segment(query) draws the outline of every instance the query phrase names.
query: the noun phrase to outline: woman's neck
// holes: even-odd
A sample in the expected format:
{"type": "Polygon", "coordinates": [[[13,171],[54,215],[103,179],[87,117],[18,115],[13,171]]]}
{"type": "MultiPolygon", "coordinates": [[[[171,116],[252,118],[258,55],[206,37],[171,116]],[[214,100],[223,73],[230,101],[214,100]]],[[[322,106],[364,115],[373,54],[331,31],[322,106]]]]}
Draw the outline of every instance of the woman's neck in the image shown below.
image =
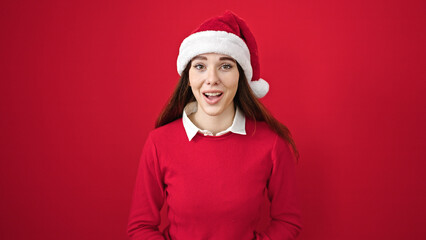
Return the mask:
{"type": "Polygon", "coordinates": [[[225,130],[231,126],[236,112],[234,103],[231,103],[229,107],[226,109],[219,115],[215,116],[211,116],[200,110],[199,105],[197,112],[188,116],[191,121],[199,128],[203,130],[208,130],[214,134],[215,135],[220,132],[225,130]]]}

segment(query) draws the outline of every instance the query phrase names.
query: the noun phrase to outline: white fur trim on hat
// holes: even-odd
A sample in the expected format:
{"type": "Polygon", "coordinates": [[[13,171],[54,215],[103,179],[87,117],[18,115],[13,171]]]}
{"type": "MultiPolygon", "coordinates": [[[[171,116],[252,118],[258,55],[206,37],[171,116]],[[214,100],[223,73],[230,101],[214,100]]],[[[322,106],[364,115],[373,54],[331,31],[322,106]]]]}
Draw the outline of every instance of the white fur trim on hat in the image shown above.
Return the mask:
{"type": "Polygon", "coordinates": [[[269,89],[269,85],[265,80],[260,78],[259,80],[255,81],[249,81],[249,84],[252,90],[256,96],[257,98],[261,98],[265,96],[268,93],[269,89]]]}
{"type": "Polygon", "coordinates": [[[183,40],[179,49],[179,55],[177,59],[177,70],[180,76],[181,75],[186,66],[192,58],[200,54],[209,53],[215,53],[224,54],[232,57],[239,63],[243,70],[249,83],[251,82],[253,73],[250,60],[250,52],[245,42],[235,34],[224,31],[220,31],[206,30],[208,31],[203,31],[192,34],[183,40]]]}

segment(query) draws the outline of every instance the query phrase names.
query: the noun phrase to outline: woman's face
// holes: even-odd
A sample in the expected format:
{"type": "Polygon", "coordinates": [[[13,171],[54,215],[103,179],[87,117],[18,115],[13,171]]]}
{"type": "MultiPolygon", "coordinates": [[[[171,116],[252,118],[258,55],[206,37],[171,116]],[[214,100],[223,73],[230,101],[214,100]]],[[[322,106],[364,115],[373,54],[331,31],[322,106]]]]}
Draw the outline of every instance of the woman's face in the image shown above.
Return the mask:
{"type": "Polygon", "coordinates": [[[211,116],[217,116],[225,112],[233,112],[233,100],[237,91],[239,76],[236,60],[227,55],[212,53],[207,53],[205,54],[201,54],[193,58],[189,72],[189,83],[193,93],[198,103],[198,109],[211,116]]]}

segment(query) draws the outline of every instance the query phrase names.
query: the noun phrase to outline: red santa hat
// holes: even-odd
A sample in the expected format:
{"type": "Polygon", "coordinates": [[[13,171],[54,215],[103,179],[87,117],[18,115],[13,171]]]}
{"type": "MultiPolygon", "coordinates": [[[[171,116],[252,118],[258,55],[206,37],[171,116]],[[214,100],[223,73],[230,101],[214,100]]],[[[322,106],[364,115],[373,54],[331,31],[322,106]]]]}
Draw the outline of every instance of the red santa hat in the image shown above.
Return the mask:
{"type": "Polygon", "coordinates": [[[204,22],[187,37],[183,41],[180,46],[177,61],[177,70],[180,76],[192,58],[200,54],[207,53],[216,53],[228,55],[235,59],[239,63],[243,70],[249,84],[256,97],[261,98],[265,96],[269,90],[269,84],[264,80],[260,78],[260,70],[257,45],[255,39],[246,22],[228,9],[223,15],[211,18],[204,22]]]}

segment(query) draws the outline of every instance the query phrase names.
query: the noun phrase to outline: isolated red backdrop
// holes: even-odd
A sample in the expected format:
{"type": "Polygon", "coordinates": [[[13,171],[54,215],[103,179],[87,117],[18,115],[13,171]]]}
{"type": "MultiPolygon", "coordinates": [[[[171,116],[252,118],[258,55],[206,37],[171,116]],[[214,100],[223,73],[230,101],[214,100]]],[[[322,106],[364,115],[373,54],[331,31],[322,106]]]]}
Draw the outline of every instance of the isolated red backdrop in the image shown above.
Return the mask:
{"type": "Polygon", "coordinates": [[[300,236],[301,240],[404,239],[426,239],[425,216],[426,189],[425,180],[426,140],[425,122],[426,40],[426,5],[424,1],[340,1],[336,0],[314,1],[156,1],[2,1],[0,5],[1,36],[0,41],[1,158],[0,165],[0,239],[80,239],[126,239],[126,227],[138,160],[147,134],[177,82],[176,59],[180,42],[202,21],[230,9],[246,20],[257,38],[260,54],[261,76],[270,83],[271,90],[262,101],[276,117],[290,128],[301,154],[298,176],[303,212],[304,228],[300,236]]]}

